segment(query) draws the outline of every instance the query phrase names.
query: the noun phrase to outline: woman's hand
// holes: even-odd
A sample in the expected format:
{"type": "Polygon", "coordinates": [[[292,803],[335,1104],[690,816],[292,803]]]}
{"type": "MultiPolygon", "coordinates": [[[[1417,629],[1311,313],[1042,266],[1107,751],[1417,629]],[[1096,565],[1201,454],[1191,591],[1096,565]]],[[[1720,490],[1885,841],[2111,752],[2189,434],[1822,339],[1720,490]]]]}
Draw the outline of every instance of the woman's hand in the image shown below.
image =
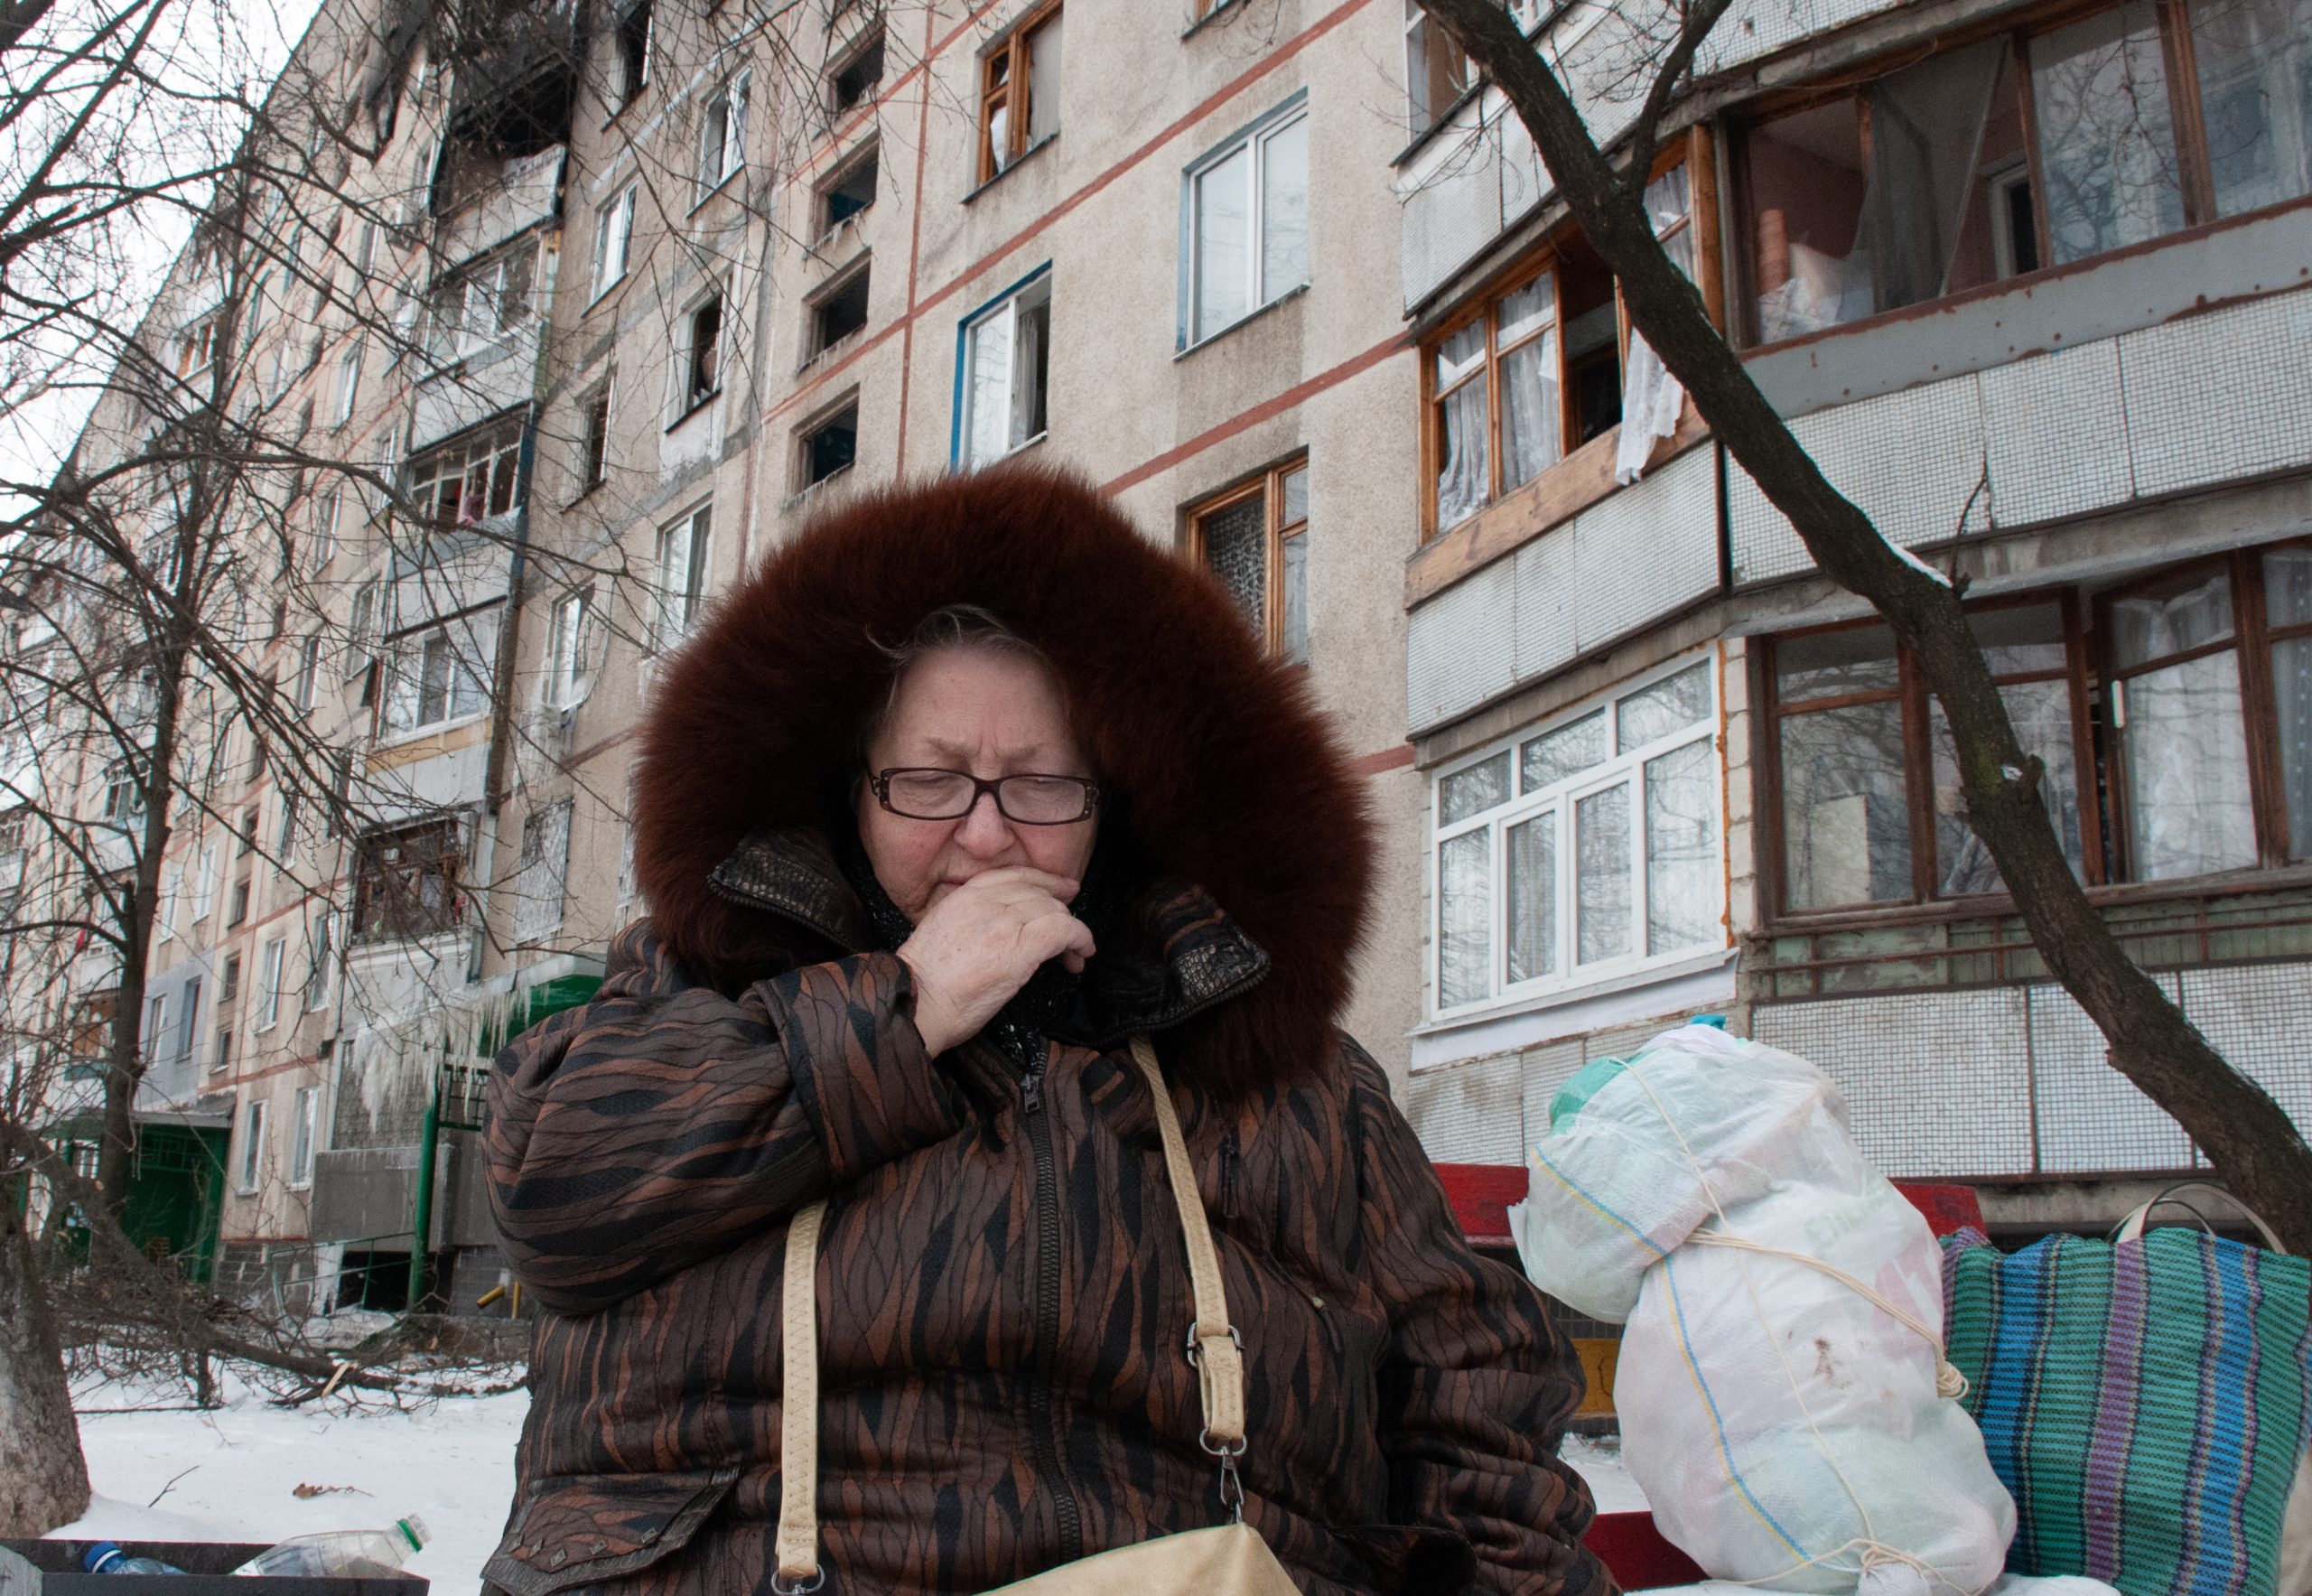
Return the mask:
{"type": "Polygon", "coordinates": [[[1067,910],[1080,883],[1023,865],[988,870],[950,891],[925,914],[923,920],[896,952],[913,975],[916,1026],[933,1057],[977,1033],[1046,961],[1059,957],[1069,971],[1079,971],[1096,950],[1090,929],[1067,910]]]}

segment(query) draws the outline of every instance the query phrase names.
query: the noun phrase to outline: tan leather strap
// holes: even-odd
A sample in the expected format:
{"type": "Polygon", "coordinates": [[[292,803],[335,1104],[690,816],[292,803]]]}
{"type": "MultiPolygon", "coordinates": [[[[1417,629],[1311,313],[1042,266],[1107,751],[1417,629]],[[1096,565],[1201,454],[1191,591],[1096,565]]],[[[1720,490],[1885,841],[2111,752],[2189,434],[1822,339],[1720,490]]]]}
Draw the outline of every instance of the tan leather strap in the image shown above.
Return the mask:
{"type": "Polygon", "coordinates": [[[817,1523],[816,1499],[818,1376],[815,1281],[819,1237],[827,1202],[821,1199],[798,1210],[790,1222],[787,1241],[781,1305],[784,1356],[781,1461],[782,1491],[775,1545],[778,1565],[774,1589],[789,1591],[816,1589],[820,1576],[816,1558],[817,1523]]]}
{"type": "Polygon", "coordinates": [[[1240,1345],[1228,1316],[1219,1264],[1177,1113],[1150,1040],[1143,1033],[1131,1039],[1132,1054],[1151,1091],[1170,1179],[1187,1246],[1196,1314],[1189,1339],[1190,1352],[1201,1383],[1207,1450],[1226,1454],[1240,1452],[1245,1442],[1244,1372],[1240,1345]]]}

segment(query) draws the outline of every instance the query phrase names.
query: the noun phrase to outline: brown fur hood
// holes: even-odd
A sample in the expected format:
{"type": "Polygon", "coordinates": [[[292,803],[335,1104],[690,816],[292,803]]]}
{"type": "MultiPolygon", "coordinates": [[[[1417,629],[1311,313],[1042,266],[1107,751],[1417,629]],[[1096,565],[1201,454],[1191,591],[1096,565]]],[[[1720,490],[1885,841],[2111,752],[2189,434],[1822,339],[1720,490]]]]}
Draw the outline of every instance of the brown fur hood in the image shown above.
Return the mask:
{"type": "Polygon", "coordinates": [[[634,816],[636,872],[658,930],[684,963],[731,988],[829,955],[825,938],[721,892],[709,879],[749,835],[824,829],[853,773],[856,731],[889,680],[879,646],[901,641],[929,611],[956,602],[984,606],[1052,658],[1103,787],[1122,798],[1103,824],[1123,825],[1141,874],[1195,883],[1269,957],[1265,979],[1177,1031],[1167,1060],[1179,1074],[1225,1096],[1326,1069],[1336,1053],[1330,1027],[1349,990],[1349,966],[1365,925],[1372,845],[1363,792],[1298,668],[1264,657],[1226,594],[1210,576],[1142,537],[1086,482],[1056,471],[1012,466],[853,497],[824,515],[714,607],[700,633],[671,661],[642,729],[634,816]]]}

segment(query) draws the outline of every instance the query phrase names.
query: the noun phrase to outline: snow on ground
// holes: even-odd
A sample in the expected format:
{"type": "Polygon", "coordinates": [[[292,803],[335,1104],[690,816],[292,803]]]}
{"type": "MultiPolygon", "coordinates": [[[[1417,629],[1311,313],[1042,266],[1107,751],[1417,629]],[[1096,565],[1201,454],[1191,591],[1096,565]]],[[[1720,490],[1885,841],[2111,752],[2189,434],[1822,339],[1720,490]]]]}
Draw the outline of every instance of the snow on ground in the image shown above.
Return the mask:
{"type": "Polygon", "coordinates": [[[184,1402],[183,1393],[108,1384],[75,1390],[80,1433],[96,1498],[85,1517],[51,1533],[59,1538],[224,1540],[266,1544],[314,1531],[385,1526],[414,1512],[424,1521],[433,1541],[408,1566],[448,1596],[465,1596],[479,1587],[480,1568],[503,1530],[512,1497],[514,1449],[528,1402],[527,1391],[441,1399],[407,1411],[350,1407],[334,1400],[286,1410],[226,1377],[227,1405],[213,1411],[100,1412],[184,1402]],[[347,1488],[299,1498],[300,1485],[347,1488]]]}
{"type": "MultiPolygon", "coordinates": [[[[512,1498],[514,1450],[528,1401],[527,1391],[441,1399],[408,1411],[349,1407],[334,1400],[285,1410],[227,1376],[225,1406],[206,1412],[182,1410],[183,1393],[110,1383],[76,1389],[81,1439],[97,1498],[82,1519],[52,1532],[56,1537],[271,1542],[317,1530],[383,1526],[415,1511],[434,1537],[409,1566],[443,1596],[463,1596],[478,1588],[481,1566],[501,1534],[512,1498]],[[300,1485],[348,1488],[299,1498],[300,1485]],[[109,1411],[159,1405],[175,1411],[109,1411]]],[[[1621,1463],[1618,1442],[1571,1437],[1563,1454],[1591,1484],[1600,1511],[1643,1509],[1645,1504],[1621,1463]]]]}

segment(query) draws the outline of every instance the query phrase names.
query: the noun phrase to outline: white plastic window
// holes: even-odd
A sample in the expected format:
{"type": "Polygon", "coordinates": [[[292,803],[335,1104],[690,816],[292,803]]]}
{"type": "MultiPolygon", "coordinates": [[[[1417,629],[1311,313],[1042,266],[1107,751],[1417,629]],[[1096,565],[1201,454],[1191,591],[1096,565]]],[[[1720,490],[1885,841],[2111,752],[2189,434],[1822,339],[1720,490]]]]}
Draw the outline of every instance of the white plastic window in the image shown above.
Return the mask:
{"type": "Polygon", "coordinates": [[[1446,770],[1436,783],[1433,824],[1436,882],[1435,1009],[1441,1013],[1469,1011],[1497,1001],[1571,988],[1725,946],[1716,662],[1707,657],[1685,660],[1446,770]]]}
{"type": "Polygon", "coordinates": [[[1199,343],[1307,282],[1309,275],[1308,201],[1308,123],[1305,105],[1298,104],[1207,156],[1186,173],[1184,200],[1188,235],[1184,341],[1199,343]]]}
{"type": "Polygon", "coordinates": [[[968,322],[964,331],[963,425],[960,431],[958,463],[968,468],[988,464],[1040,437],[1047,428],[1046,388],[1050,327],[1051,277],[1048,273],[968,322]]]}

